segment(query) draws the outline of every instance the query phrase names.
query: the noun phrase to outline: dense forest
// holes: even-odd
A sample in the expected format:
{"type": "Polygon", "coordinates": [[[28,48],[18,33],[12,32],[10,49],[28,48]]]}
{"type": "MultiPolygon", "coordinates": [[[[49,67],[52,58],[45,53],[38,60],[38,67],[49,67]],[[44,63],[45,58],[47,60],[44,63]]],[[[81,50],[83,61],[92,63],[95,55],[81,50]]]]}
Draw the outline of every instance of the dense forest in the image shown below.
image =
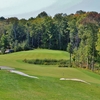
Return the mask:
{"type": "Polygon", "coordinates": [[[69,52],[70,54],[70,64],[74,64],[76,66],[85,67],[89,69],[94,70],[94,66],[99,68],[100,56],[100,13],[94,12],[86,12],[81,10],[79,11],[78,11],[74,14],[66,15],[68,14],[59,13],[57,14],[53,17],[50,16],[44,11],[37,15],[36,19],[32,17],[27,20],[25,19],[19,19],[15,17],[8,18],[0,17],[0,45],[1,53],[4,54],[7,49],[12,50],[16,52],[18,51],[34,49],[35,48],[40,48],[58,50],[64,50],[69,52]]]}

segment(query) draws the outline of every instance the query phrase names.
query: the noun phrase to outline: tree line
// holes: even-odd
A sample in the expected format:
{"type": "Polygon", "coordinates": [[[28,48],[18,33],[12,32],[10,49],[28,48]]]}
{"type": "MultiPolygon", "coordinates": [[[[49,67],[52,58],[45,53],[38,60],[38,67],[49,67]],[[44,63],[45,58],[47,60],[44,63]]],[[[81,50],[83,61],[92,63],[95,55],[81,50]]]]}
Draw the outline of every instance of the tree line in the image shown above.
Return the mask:
{"type": "Polygon", "coordinates": [[[15,17],[8,18],[0,17],[0,49],[4,54],[6,49],[11,49],[15,51],[15,52],[25,50],[29,50],[35,48],[41,48],[57,50],[67,50],[70,54],[70,65],[74,64],[74,65],[82,67],[85,67],[93,70],[96,63],[96,66],[99,66],[100,58],[100,13],[96,12],[87,12],[80,10],[75,13],[76,14],[71,14],[69,15],[61,13],[55,14],[54,18],[50,16],[45,12],[44,11],[37,15],[36,19],[32,17],[27,20],[25,19],[19,19],[15,17]]]}

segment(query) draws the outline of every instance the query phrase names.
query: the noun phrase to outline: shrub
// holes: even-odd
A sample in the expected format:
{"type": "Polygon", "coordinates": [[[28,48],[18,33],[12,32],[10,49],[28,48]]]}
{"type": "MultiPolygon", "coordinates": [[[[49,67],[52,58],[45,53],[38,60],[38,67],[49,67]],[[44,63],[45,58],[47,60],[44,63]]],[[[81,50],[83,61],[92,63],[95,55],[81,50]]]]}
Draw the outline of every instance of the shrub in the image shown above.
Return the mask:
{"type": "Polygon", "coordinates": [[[2,47],[1,50],[1,54],[5,54],[5,50],[6,51],[4,47],[2,47]]]}
{"type": "Polygon", "coordinates": [[[70,67],[66,64],[61,64],[57,67],[70,67]]]}
{"type": "Polygon", "coordinates": [[[30,50],[31,49],[27,41],[23,41],[25,42],[21,43],[21,46],[23,50],[30,50]]]}
{"type": "Polygon", "coordinates": [[[26,63],[33,64],[46,65],[59,65],[59,67],[63,67],[61,66],[65,67],[68,67],[69,63],[68,60],[62,60],[64,59],[59,60],[53,59],[36,59],[28,60],[24,59],[23,61],[26,63]]]}
{"type": "Polygon", "coordinates": [[[2,54],[0,51],[0,56],[2,54]]]}
{"type": "Polygon", "coordinates": [[[14,46],[14,50],[15,52],[20,51],[22,51],[22,49],[20,45],[16,46],[14,46]]]}

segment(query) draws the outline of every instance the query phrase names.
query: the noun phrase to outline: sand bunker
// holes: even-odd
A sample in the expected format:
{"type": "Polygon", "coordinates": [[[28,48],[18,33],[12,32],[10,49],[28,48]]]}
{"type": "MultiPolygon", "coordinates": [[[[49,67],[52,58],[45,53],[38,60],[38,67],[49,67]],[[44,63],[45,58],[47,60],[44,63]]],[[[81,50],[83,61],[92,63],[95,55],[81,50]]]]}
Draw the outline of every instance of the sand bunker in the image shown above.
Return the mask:
{"type": "Polygon", "coordinates": [[[60,78],[60,80],[68,80],[81,82],[88,84],[91,84],[83,80],[74,78],[73,79],[69,78],[60,78]]]}
{"type": "Polygon", "coordinates": [[[0,66],[0,69],[3,70],[13,70],[15,69],[10,67],[4,66],[0,66]]]}
{"type": "Polygon", "coordinates": [[[39,78],[35,76],[31,76],[22,72],[14,70],[10,70],[11,73],[15,73],[20,75],[32,78],[34,78],[38,79],[39,78]]]}
{"type": "Polygon", "coordinates": [[[32,76],[29,75],[19,71],[13,70],[15,69],[10,67],[4,66],[0,66],[0,70],[7,70],[13,73],[14,73],[24,76],[32,78],[34,78],[38,79],[38,77],[32,76]]]}

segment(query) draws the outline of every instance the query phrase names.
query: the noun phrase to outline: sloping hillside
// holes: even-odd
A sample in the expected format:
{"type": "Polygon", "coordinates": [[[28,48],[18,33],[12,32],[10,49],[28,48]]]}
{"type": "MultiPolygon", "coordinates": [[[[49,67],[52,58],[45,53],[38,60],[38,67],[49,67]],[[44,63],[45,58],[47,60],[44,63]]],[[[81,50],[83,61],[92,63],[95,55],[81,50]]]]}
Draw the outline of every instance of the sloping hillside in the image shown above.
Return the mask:
{"type": "Polygon", "coordinates": [[[72,68],[61,68],[56,65],[37,65],[24,63],[22,60],[25,59],[37,59],[35,58],[42,59],[46,58],[59,59],[69,59],[69,55],[67,52],[61,51],[47,50],[39,49],[37,50],[27,51],[14,53],[10,54],[2,55],[0,55],[0,65],[3,66],[8,66],[14,68],[15,68],[15,70],[23,72],[32,76],[36,76],[40,79],[36,79],[23,76],[13,73],[12,73],[7,70],[0,70],[0,100],[99,100],[100,96],[99,94],[100,86],[100,76],[90,71],[82,69],[72,68]],[[80,79],[89,83],[91,84],[86,84],[81,82],[68,80],[62,80],[61,82],[60,78],[61,78],[80,79]]]}

